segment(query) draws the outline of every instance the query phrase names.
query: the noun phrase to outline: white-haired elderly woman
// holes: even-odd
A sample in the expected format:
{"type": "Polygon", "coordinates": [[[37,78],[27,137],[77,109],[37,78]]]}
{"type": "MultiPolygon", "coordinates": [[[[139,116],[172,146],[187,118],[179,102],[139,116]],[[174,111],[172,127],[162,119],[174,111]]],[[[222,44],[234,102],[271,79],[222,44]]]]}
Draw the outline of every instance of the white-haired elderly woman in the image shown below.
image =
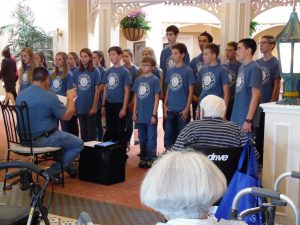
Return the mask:
{"type": "MultiPolygon", "coordinates": [[[[169,151],[156,161],[153,166],[148,172],[142,183],[141,190],[141,200],[143,204],[163,214],[168,221],[166,224],[171,225],[209,225],[217,223],[215,217],[209,215],[209,209],[216,201],[220,199],[226,189],[226,179],[223,174],[214,163],[208,160],[206,156],[200,153],[192,151],[169,151]]],[[[164,223],[158,223],[158,225],[164,223]]]]}

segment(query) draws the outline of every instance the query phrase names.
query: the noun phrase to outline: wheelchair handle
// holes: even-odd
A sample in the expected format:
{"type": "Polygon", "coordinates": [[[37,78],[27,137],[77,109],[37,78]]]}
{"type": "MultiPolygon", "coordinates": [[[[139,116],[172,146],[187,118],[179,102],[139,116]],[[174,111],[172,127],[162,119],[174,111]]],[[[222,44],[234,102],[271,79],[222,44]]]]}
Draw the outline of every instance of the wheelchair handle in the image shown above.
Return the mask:
{"type": "Polygon", "coordinates": [[[31,163],[22,162],[18,162],[12,161],[14,162],[6,162],[0,163],[0,170],[4,169],[15,168],[25,168],[31,171],[32,171],[37,174],[44,177],[45,180],[50,181],[49,175],[46,173],[44,169],[42,169],[36,165],[31,163]]]}
{"type": "Polygon", "coordinates": [[[290,171],[292,172],[287,172],[280,175],[276,180],[274,186],[274,190],[277,191],[279,190],[279,186],[281,181],[286,177],[290,177],[298,179],[300,179],[300,172],[298,171],[290,171]]]}
{"type": "Polygon", "coordinates": [[[278,200],[283,200],[287,202],[290,205],[294,212],[295,216],[295,224],[298,225],[300,224],[299,212],[294,202],[287,196],[276,191],[264,189],[262,188],[253,187],[251,188],[246,188],[237,193],[233,200],[231,212],[232,219],[238,219],[238,211],[237,207],[239,199],[243,196],[247,194],[252,194],[258,196],[265,197],[278,200]]]}

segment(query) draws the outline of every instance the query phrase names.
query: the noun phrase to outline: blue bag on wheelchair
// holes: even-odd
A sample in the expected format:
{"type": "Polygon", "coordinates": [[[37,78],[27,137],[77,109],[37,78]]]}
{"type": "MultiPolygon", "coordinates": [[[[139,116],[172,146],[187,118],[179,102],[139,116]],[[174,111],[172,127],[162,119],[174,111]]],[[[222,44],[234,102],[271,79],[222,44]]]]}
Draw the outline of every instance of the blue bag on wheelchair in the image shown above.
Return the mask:
{"type": "MultiPolygon", "coordinates": [[[[230,214],[233,200],[236,194],[241,190],[245,188],[252,187],[261,187],[261,183],[258,177],[257,165],[254,151],[254,147],[250,145],[249,140],[244,148],[239,161],[238,168],[233,177],[224,195],[216,212],[215,217],[219,219],[230,219],[230,214]],[[246,171],[242,171],[246,169],[246,171]]],[[[239,200],[238,205],[238,214],[242,211],[250,208],[257,207],[261,202],[261,198],[250,194],[244,196],[239,200]]],[[[261,213],[244,217],[243,221],[250,225],[262,225],[262,217],[261,213]]]]}

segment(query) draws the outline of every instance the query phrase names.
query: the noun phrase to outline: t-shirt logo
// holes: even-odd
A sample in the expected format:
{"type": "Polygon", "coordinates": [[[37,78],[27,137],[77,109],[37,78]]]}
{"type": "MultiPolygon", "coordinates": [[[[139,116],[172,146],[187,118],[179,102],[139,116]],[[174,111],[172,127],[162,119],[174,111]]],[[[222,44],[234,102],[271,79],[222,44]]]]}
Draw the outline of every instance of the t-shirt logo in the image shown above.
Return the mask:
{"type": "Polygon", "coordinates": [[[202,81],[202,88],[206,90],[207,90],[211,88],[215,85],[216,80],[215,76],[212,72],[208,72],[204,74],[202,81]]]}
{"type": "Polygon", "coordinates": [[[24,73],[22,76],[22,82],[23,84],[27,84],[28,82],[28,74],[29,73],[25,72],[24,73]]]}
{"type": "Polygon", "coordinates": [[[119,79],[118,75],[114,73],[110,73],[108,76],[108,89],[115,89],[119,84],[119,79]]]}
{"type": "Polygon", "coordinates": [[[228,72],[228,77],[231,85],[232,87],[235,83],[236,79],[234,71],[233,71],[229,69],[228,72]]]}
{"type": "Polygon", "coordinates": [[[171,69],[171,68],[175,67],[175,64],[172,58],[173,57],[169,57],[166,62],[167,68],[167,69],[171,69]]]}
{"type": "Polygon", "coordinates": [[[91,79],[89,75],[87,74],[82,74],[80,75],[78,81],[79,79],[78,85],[79,89],[83,91],[88,90],[91,86],[91,79]]]}
{"type": "Polygon", "coordinates": [[[261,67],[262,73],[262,83],[263,85],[267,84],[270,79],[270,73],[267,67],[261,67]]]}
{"type": "Polygon", "coordinates": [[[144,99],[148,97],[150,93],[150,87],[148,83],[142,82],[141,82],[138,87],[138,98],[140,99],[144,99]]]}
{"type": "Polygon", "coordinates": [[[204,65],[204,63],[202,62],[198,62],[196,66],[197,73],[198,72],[199,72],[204,65]]]}
{"type": "Polygon", "coordinates": [[[171,75],[170,82],[170,88],[172,91],[176,91],[180,89],[182,86],[183,82],[182,81],[182,77],[177,73],[175,73],[171,75]]]}
{"type": "Polygon", "coordinates": [[[52,81],[52,85],[51,90],[54,92],[59,92],[61,90],[62,86],[62,79],[59,77],[57,78],[52,81]]]}
{"type": "Polygon", "coordinates": [[[244,73],[242,72],[238,74],[236,85],[236,92],[240,92],[242,89],[244,85],[244,73]]]}

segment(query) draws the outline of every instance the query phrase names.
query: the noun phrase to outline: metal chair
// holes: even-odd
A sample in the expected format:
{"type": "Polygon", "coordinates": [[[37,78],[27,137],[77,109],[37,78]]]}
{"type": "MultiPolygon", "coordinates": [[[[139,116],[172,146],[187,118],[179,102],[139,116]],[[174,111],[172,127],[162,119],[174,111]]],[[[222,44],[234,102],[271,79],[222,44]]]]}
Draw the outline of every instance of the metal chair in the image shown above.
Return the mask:
{"type": "MultiPolygon", "coordinates": [[[[33,138],[31,132],[30,126],[30,122],[28,108],[26,102],[23,102],[19,105],[11,105],[5,104],[1,102],[1,106],[3,119],[7,138],[7,155],[6,160],[9,161],[11,152],[21,155],[30,156],[31,162],[37,165],[39,162],[49,160],[56,160],[52,157],[54,153],[59,153],[59,161],[61,165],[62,185],[64,188],[64,178],[63,155],[63,149],[59,147],[33,147],[33,138]],[[43,158],[37,156],[42,156],[43,154],[43,158]]],[[[4,190],[10,187],[6,185],[6,179],[4,179],[4,184],[3,188],[4,190]]]]}

